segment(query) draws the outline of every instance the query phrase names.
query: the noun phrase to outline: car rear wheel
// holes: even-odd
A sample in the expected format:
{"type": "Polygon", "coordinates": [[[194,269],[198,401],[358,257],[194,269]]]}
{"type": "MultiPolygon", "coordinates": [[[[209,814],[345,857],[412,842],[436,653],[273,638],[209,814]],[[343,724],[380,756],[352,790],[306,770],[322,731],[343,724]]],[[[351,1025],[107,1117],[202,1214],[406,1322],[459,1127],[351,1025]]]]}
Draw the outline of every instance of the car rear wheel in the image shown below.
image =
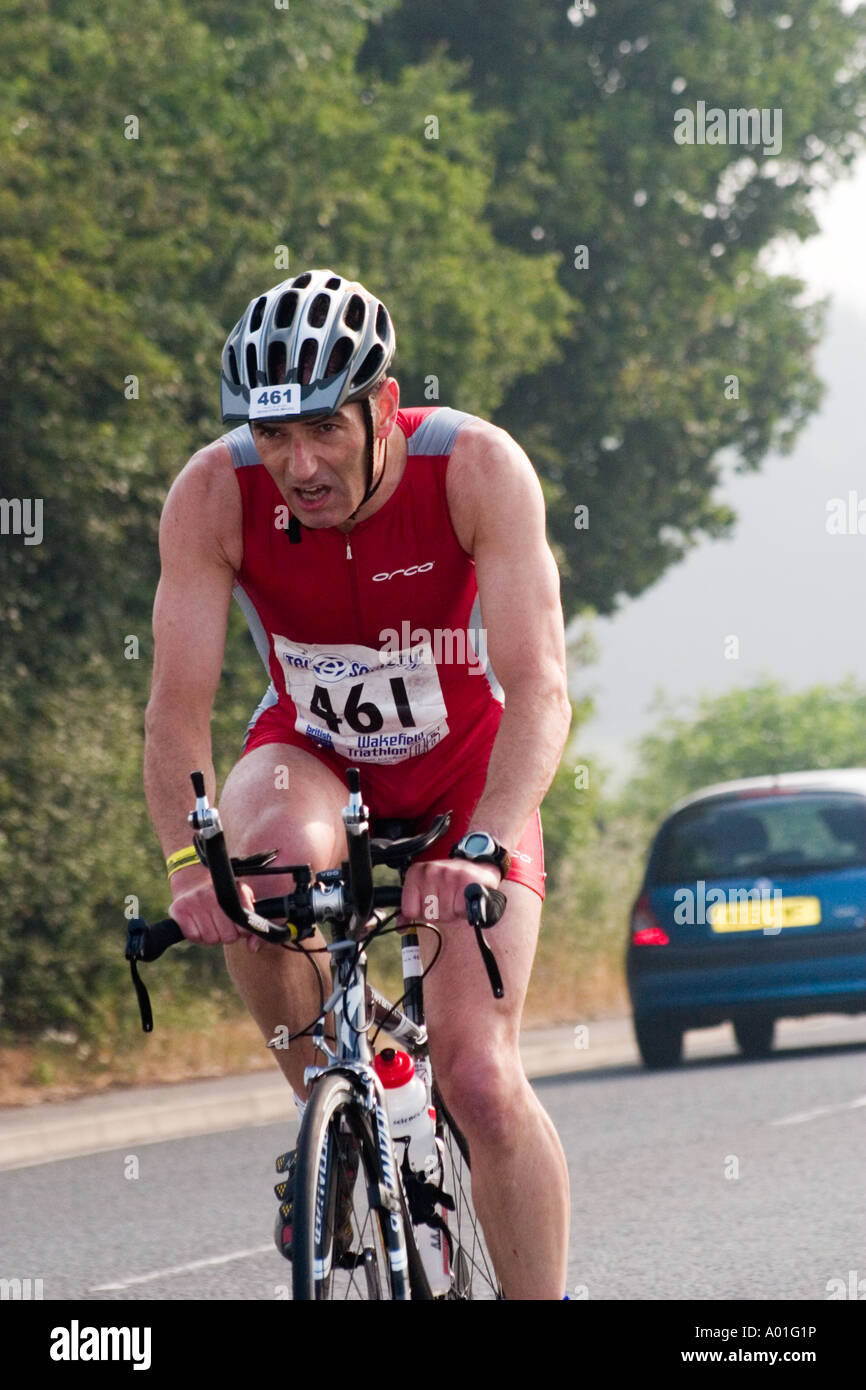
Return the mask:
{"type": "Polygon", "coordinates": [[[735,1019],[733,1025],[737,1044],[743,1056],[750,1058],[765,1057],[772,1051],[773,1045],[775,1022],[774,1017],[758,1016],[735,1019]]]}
{"type": "Polygon", "coordinates": [[[635,1014],[634,1021],[635,1035],[642,1060],[645,1066],[651,1069],[669,1068],[677,1065],[682,1061],[683,1028],[669,1019],[659,1018],[646,1019],[635,1014]]]}

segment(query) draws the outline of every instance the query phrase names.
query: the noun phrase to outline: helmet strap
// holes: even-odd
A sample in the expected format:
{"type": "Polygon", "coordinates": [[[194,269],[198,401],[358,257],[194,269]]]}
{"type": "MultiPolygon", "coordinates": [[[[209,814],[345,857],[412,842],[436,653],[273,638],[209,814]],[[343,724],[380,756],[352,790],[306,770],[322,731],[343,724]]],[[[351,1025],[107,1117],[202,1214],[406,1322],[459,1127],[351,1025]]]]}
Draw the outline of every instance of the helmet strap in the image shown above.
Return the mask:
{"type": "Polygon", "coordinates": [[[367,478],[366,489],[361,501],[351,514],[348,520],[353,520],[359,511],[378,489],[384,477],[387,463],[387,441],[386,444],[382,470],[377,480],[373,483],[374,460],[375,456],[372,410],[368,397],[361,402],[364,411],[367,447],[367,478]]]}

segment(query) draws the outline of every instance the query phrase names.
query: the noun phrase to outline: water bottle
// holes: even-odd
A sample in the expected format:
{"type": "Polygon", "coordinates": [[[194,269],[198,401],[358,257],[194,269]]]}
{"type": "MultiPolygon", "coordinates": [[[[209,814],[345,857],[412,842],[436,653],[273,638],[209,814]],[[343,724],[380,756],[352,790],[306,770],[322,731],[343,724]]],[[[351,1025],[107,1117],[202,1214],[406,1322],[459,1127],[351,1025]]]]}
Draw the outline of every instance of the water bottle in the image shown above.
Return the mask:
{"type": "MultiPolygon", "coordinates": [[[[395,1141],[408,1141],[408,1162],[412,1171],[421,1175],[434,1186],[440,1186],[442,1181],[442,1159],[435,1131],[435,1110],[430,1106],[427,1087],[417,1074],[411,1057],[404,1051],[386,1048],[374,1058],[374,1068],[382,1084],[392,1135],[395,1141]]],[[[441,1230],[424,1223],[413,1228],[420,1255],[433,1295],[447,1293],[452,1285],[447,1242],[441,1230]]]]}

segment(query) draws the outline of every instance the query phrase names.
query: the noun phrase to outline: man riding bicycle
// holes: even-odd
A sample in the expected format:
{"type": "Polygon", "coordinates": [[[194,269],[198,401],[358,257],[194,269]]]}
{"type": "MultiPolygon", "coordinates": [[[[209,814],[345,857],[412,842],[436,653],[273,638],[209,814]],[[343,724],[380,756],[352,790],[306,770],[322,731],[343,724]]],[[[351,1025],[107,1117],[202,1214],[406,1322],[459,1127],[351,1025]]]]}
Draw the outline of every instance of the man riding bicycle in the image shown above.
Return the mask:
{"type": "MultiPolygon", "coordinates": [[[[567,1168],[558,1136],[523,1073],[518,1050],[519,1025],[539,930],[544,880],[539,806],[561,758],[571,718],[558,573],[546,540],[542,489],[527,456],[506,432],[475,416],[443,407],[400,409],[398,381],[387,374],[396,342],[388,311],[364,286],[315,269],[283,282],[252,301],[224,345],[221,382],[223,420],[237,426],[190,458],[168,493],[160,527],[161,576],[154,608],[155,661],[146,721],[145,784],[150,812],[167,860],[173,896],[171,914],[189,940],[224,946],[229,973],[265,1038],[302,1028],[320,1007],[309,963],[238,928],[219,910],[207,869],[189,852],[189,769],[203,768],[209,797],[215,795],[209,719],[222,665],[230,600],[238,599],[271,680],[218,802],[233,856],[277,848],[281,861],[327,868],[344,858],[345,767],[358,764],[371,816],[412,820],[424,829],[440,810],[453,812],[447,844],[436,843],[408,869],[401,903],[405,920],[433,921],[442,934],[442,953],[423,990],[436,1081],[471,1150],[473,1199],[507,1298],[561,1298],[565,1285],[569,1208],[567,1168]],[[494,933],[505,998],[493,999],[465,912],[463,889],[473,881],[505,892],[508,906],[494,933]]],[[[309,1037],[274,1054],[302,1104],[305,1067],[316,1062],[309,1037]]],[[[289,875],[268,884],[275,894],[293,889],[289,875]]],[[[421,932],[425,968],[434,948],[421,932]]],[[[243,901],[252,908],[254,891],[243,883],[243,901]]]]}

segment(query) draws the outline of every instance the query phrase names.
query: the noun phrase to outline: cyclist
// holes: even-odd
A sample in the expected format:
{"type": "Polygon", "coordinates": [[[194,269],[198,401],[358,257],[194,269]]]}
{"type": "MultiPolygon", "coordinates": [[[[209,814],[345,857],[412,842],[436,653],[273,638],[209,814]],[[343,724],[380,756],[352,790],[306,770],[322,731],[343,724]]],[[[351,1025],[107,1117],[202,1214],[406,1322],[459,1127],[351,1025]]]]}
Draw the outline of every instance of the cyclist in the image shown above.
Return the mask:
{"type": "MultiPolygon", "coordinates": [[[[152,818],[168,861],[175,919],[189,940],[223,945],[230,975],[266,1039],[304,1027],[319,1009],[319,990],[308,961],[239,930],[218,908],[207,871],[189,851],[188,773],[199,766],[214,797],[209,717],[221,670],[230,597],[238,599],[271,680],[218,802],[233,855],[277,848],[283,861],[328,868],[344,858],[345,767],[358,763],[371,815],[413,819],[421,829],[441,810],[453,811],[448,843],[431,846],[407,874],[401,907],[405,920],[435,920],[444,946],[423,990],[433,1065],[443,1096],[471,1146],[474,1202],[507,1298],[561,1298],[565,1285],[569,1207],[567,1167],[557,1133],[522,1072],[518,1048],[519,1025],[539,929],[544,883],[539,805],[558,765],[571,720],[558,575],[546,538],[541,484],[524,452],[506,432],[473,415],[444,407],[400,408],[398,382],[388,372],[396,341],[387,308],[363,287],[328,270],[310,270],[255,297],[225,342],[221,376],[222,418],[236,427],[192,456],[169,491],[160,525],[161,576],[154,607],[155,662],[146,722],[145,785],[152,818]],[[506,995],[493,999],[465,912],[463,890],[472,881],[504,889],[508,905],[494,937],[506,995]]],[[[305,1067],[318,1060],[307,1037],[274,1053],[303,1108],[305,1067]]],[[[433,954],[432,933],[420,932],[425,965],[433,954]]],[[[268,882],[273,893],[294,887],[287,875],[268,882]]]]}

